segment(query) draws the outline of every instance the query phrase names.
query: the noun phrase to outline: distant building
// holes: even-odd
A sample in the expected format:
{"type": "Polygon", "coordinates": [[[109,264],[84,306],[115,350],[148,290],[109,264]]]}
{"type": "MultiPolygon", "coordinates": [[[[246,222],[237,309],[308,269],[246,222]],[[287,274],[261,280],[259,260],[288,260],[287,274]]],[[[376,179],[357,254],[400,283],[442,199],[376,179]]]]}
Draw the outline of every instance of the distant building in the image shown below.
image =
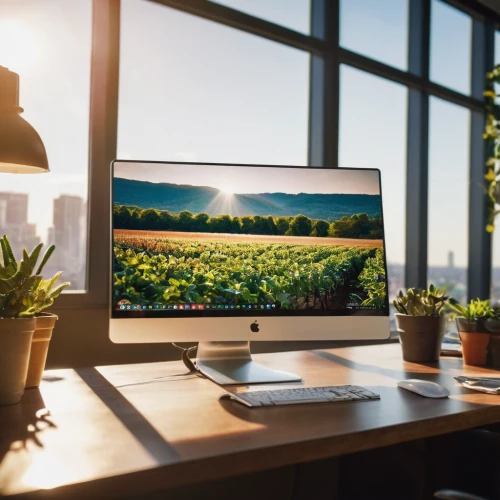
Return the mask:
{"type": "Polygon", "coordinates": [[[0,228],[5,227],[7,222],[7,201],[3,199],[0,199],[0,228]]]}
{"type": "Polygon", "coordinates": [[[64,272],[63,279],[71,281],[73,289],[83,289],[85,286],[85,275],[86,253],[85,249],[86,237],[86,203],[80,196],[62,195],[58,198],[54,199],[53,212],[53,227],[49,228],[48,235],[48,243],[56,245],[56,250],[50,262],[50,271],[56,270],[60,270],[64,272]]]}
{"type": "Polygon", "coordinates": [[[22,251],[25,247],[30,252],[37,244],[41,243],[37,233],[36,225],[28,222],[28,204],[29,198],[28,194],[20,193],[0,192],[0,234],[8,236],[10,242],[15,255],[19,258],[22,251]]]}
{"type": "Polygon", "coordinates": [[[0,192],[0,223],[12,225],[16,224],[19,225],[27,223],[28,217],[28,194],[20,193],[0,192]]]}
{"type": "Polygon", "coordinates": [[[448,254],[448,266],[451,270],[452,269],[455,267],[454,262],[454,253],[453,251],[449,251],[448,254]]]}

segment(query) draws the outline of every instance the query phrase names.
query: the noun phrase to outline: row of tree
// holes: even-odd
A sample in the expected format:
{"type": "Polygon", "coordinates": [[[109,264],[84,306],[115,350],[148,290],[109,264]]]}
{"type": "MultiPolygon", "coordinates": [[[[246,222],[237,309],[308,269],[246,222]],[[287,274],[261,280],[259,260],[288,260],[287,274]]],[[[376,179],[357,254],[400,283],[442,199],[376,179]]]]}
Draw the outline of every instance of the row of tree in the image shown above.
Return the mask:
{"type": "Polygon", "coordinates": [[[294,217],[252,216],[235,217],[228,215],[210,216],[204,212],[194,215],[190,211],[185,211],[175,214],[165,210],[143,209],[121,205],[115,205],[113,213],[115,229],[130,229],[143,230],[197,232],[243,234],[276,235],[378,239],[383,238],[383,227],[381,217],[377,216],[370,219],[367,214],[357,214],[350,217],[345,216],[338,220],[331,223],[324,220],[315,220],[303,215],[298,215],[294,217]]]}

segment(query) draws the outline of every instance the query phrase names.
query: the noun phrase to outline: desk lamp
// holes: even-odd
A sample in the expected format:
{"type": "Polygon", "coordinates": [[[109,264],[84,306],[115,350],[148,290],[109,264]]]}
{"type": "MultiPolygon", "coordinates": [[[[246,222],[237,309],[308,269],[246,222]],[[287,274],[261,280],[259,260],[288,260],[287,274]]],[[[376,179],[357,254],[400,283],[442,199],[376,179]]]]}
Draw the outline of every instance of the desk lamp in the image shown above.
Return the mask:
{"type": "Polygon", "coordinates": [[[40,173],[49,172],[47,156],[42,140],[33,127],[25,120],[18,115],[23,112],[23,108],[19,107],[19,75],[0,65],[0,173],[40,173]]]}

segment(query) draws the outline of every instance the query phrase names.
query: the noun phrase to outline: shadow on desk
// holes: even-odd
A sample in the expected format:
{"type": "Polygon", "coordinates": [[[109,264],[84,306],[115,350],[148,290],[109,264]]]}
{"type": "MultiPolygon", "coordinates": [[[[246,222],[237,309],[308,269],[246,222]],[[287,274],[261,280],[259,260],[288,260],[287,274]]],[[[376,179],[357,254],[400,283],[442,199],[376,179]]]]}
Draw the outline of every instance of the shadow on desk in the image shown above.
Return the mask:
{"type": "MultiPolygon", "coordinates": [[[[325,478],[329,478],[327,485],[333,495],[337,487],[336,481],[333,480],[337,469],[337,459],[323,461],[318,465],[309,464],[288,466],[206,482],[197,482],[196,477],[191,478],[193,483],[146,495],[142,494],[123,497],[132,500],[192,500],[204,498],[222,500],[264,500],[268,499],[279,500],[304,500],[312,498],[324,498],[325,478]]],[[[125,426],[159,464],[180,458],[175,448],[168,443],[136,408],[102,375],[94,368],[76,369],[79,376],[122,422],[125,426]]],[[[227,400],[220,400],[227,412],[251,422],[253,417],[258,421],[266,417],[265,413],[252,412],[247,408],[232,404],[227,400]]],[[[210,448],[210,440],[207,440],[207,447],[210,448]]]]}
{"type": "MultiPolygon", "coordinates": [[[[39,437],[47,428],[58,428],[51,419],[50,414],[38,389],[31,389],[26,391],[23,397],[22,404],[17,404],[1,407],[0,418],[0,466],[3,463],[8,453],[21,454],[33,445],[43,449],[43,444],[39,437]]],[[[11,477],[7,466],[7,470],[3,469],[0,475],[0,494],[3,487],[7,487],[11,477]]],[[[27,470],[31,462],[27,458],[20,467],[18,464],[16,472],[24,466],[27,470]]]]}
{"type": "Polygon", "coordinates": [[[157,463],[161,464],[165,462],[179,459],[179,456],[175,449],[163,438],[143,415],[130,403],[128,399],[101,374],[94,367],[88,368],[75,369],[75,371],[88,386],[99,398],[120,420],[123,424],[157,463]]]}
{"type": "Polygon", "coordinates": [[[2,407],[2,412],[0,415],[0,429],[9,429],[9,439],[7,439],[6,434],[0,432],[0,463],[8,451],[18,451],[26,449],[30,442],[39,447],[44,447],[37,435],[49,427],[56,428],[56,425],[51,421],[50,414],[38,389],[31,389],[27,391],[23,397],[23,403],[2,407]]]}
{"type": "Polygon", "coordinates": [[[439,372],[439,362],[429,363],[421,363],[422,370],[416,371],[404,371],[353,361],[341,356],[322,350],[315,350],[311,352],[317,356],[354,371],[359,372],[363,372],[383,375],[391,378],[397,381],[404,379],[416,378],[423,379],[428,378],[426,371],[430,374],[434,375],[434,372],[439,372]]]}

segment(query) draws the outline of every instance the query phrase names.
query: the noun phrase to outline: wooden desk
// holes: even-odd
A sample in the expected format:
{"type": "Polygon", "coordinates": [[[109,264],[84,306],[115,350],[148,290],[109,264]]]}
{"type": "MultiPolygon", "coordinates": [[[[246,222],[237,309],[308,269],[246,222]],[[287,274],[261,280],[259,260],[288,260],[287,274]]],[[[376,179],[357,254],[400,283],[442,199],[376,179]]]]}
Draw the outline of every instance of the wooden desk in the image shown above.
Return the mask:
{"type": "Polygon", "coordinates": [[[461,358],[442,358],[440,362],[427,366],[402,362],[399,344],[316,351],[257,355],[257,359],[265,365],[301,374],[309,386],[326,385],[359,384],[381,394],[381,401],[249,409],[235,402],[217,399],[224,390],[209,381],[195,376],[187,378],[175,376],[186,371],[180,362],[117,366],[47,372],[40,390],[27,391],[21,404],[0,408],[0,495],[25,494],[30,497],[43,496],[43,489],[52,487],[51,498],[96,498],[95,491],[104,496],[110,492],[144,493],[176,486],[355,452],[437,435],[500,421],[500,398],[463,389],[452,377],[460,374],[492,376],[496,373],[484,368],[462,368],[461,358]],[[397,388],[396,381],[406,378],[422,378],[437,381],[451,390],[451,398],[439,400],[426,399],[397,388]],[[146,383],[158,377],[168,377],[153,383],[146,383]]]}

